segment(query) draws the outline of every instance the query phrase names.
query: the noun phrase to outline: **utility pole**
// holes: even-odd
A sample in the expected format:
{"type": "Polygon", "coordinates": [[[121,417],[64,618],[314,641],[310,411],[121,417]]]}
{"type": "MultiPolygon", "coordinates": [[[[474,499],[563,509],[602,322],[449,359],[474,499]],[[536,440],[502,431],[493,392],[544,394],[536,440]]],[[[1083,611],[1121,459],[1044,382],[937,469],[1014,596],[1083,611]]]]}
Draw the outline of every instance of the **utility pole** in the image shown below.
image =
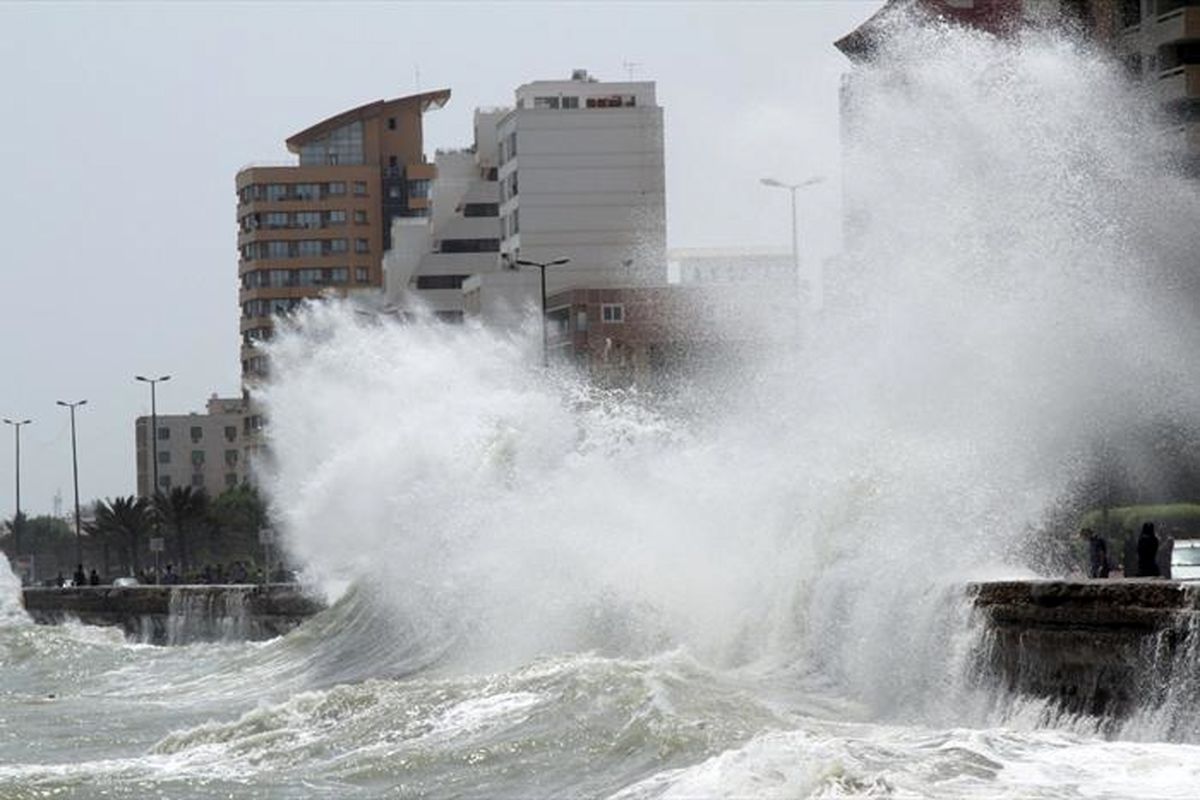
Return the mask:
{"type": "Polygon", "coordinates": [[[15,441],[15,511],[13,520],[14,556],[21,556],[21,540],[20,535],[22,526],[20,496],[20,430],[22,426],[29,424],[33,421],[29,419],[15,421],[4,417],[3,422],[14,427],[15,441]]]}
{"type": "Polygon", "coordinates": [[[68,408],[70,412],[74,490],[74,509],[76,540],[77,547],[76,558],[78,564],[82,564],[83,560],[82,554],[81,521],[79,501],[78,472],[75,414],[76,408],[87,403],[86,398],[73,403],[57,400],[58,405],[68,408]]]}

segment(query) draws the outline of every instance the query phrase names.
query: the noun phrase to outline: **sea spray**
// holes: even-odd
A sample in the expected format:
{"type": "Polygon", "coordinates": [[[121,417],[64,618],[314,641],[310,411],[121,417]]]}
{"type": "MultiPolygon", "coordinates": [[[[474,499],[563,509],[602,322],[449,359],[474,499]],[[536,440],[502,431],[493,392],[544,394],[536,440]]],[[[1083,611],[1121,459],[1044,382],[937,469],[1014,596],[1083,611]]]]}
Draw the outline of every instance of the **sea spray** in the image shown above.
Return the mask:
{"type": "Polygon", "coordinates": [[[850,81],[846,196],[864,214],[850,234],[842,273],[828,275],[829,305],[787,360],[745,364],[705,389],[704,402],[660,405],[652,394],[602,392],[567,370],[542,371],[536,357],[536,326],[511,338],[474,324],[368,324],[337,304],[305,311],[297,329],[270,346],[277,379],[264,391],[276,464],[267,484],[294,553],[328,575],[372,575],[385,608],[433,640],[454,641],[448,661],[468,669],[501,669],[544,655],[589,650],[635,657],[678,647],[715,666],[804,665],[885,718],[942,720],[967,706],[929,702],[946,696],[945,670],[962,671],[969,616],[955,594],[967,580],[1057,568],[1043,557],[1041,523],[1086,469],[1088,453],[1121,432],[1163,417],[1196,430],[1197,375],[1185,365],[1199,340],[1179,256],[1192,248],[1196,194],[1164,157],[1150,107],[1106,59],[1065,37],[1042,31],[1005,40],[946,26],[897,24],[878,61],[850,81]]]}

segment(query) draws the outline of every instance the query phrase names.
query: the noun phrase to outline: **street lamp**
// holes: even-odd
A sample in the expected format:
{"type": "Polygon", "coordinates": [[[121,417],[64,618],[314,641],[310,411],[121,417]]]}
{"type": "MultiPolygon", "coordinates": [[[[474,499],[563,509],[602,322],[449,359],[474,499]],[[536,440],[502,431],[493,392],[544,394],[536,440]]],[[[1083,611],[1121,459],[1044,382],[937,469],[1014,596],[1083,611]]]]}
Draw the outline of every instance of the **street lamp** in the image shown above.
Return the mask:
{"type": "MultiPolygon", "coordinates": [[[[798,245],[797,214],[796,191],[800,189],[821,183],[826,179],[822,176],[814,176],[794,185],[771,178],[762,178],[761,183],[768,187],[784,189],[790,191],[791,203],[792,249],[794,276],[796,283],[797,295],[799,291],[800,267],[798,245]]],[[[819,264],[815,264],[813,272],[814,277],[810,300],[811,305],[815,308],[819,307],[821,286],[819,264]]]]}
{"type": "Polygon", "coordinates": [[[71,403],[60,400],[56,401],[58,405],[68,408],[70,412],[71,424],[74,494],[75,525],[77,548],[77,564],[83,564],[79,498],[75,413],[76,408],[87,403],[86,398],[76,402],[71,403]]]}
{"type": "Polygon", "coordinates": [[[20,427],[29,424],[33,421],[28,419],[16,421],[3,417],[3,422],[14,427],[15,441],[15,512],[13,520],[14,554],[19,557],[21,553],[20,529],[21,525],[20,494],[20,427]]]}
{"type": "Polygon", "coordinates": [[[545,271],[547,267],[569,264],[570,259],[565,257],[546,262],[539,262],[521,259],[516,260],[517,265],[535,267],[540,269],[541,291],[542,333],[543,367],[548,367],[548,346],[546,321],[547,301],[545,271]]]}
{"type": "Polygon", "coordinates": [[[158,491],[157,429],[156,402],[156,383],[170,380],[171,375],[164,375],[157,378],[147,378],[138,374],[135,379],[140,382],[144,382],[150,384],[150,391],[152,407],[152,418],[150,435],[148,439],[148,446],[152,463],[152,478],[153,482],[149,496],[151,500],[158,491]]]}

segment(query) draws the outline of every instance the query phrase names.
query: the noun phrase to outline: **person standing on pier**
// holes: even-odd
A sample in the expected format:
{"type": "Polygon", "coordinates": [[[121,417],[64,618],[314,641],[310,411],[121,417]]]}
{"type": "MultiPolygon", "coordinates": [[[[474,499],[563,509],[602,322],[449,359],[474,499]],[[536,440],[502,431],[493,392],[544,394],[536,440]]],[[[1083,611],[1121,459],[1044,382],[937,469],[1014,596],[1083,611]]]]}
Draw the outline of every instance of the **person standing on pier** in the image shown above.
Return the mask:
{"type": "Polygon", "coordinates": [[[1161,575],[1157,562],[1158,549],[1160,544],[1155,532],[1154,522],[1147,522],[1143,524],[1137,544],[1138,577],[1157,577],[1161,575]]]}
{"type": "Polygon", "coordinates": [[[1106,540],[1098,535],[1090,528],[1083,528],[1080,532],[1080,537],[1088,542],[1089,556],[1088,578],[1107,578],[1109,574],[1109,567],[1106,540]]]}

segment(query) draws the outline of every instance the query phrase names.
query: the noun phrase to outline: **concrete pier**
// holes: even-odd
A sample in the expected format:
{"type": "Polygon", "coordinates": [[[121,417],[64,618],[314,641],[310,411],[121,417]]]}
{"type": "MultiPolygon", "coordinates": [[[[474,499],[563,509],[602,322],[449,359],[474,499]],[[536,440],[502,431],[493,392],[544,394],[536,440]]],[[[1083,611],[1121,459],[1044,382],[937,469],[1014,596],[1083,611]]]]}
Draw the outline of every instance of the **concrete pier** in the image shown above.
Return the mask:
{"type": "Polygon", "coordinates": [[[256,640],[282,635],[325,607],[322,602],[304,593],[295,584],[269,584],[265,585],[194,585],[121,587],[107,586],[67,588],[25,588],[22,593],[25,610],[38,624],[56,624],[75,618],[84,624],[120,626],[130,638],[153,644],[182,644],[192,641],[249,639],[256,640]]]}
{"type": "Polygon", "coordinates": [[[1064,712],[1119,719],[1162,703],[1171,688],[1192,680],[1197,667],[1197,622],[1200,618],[1200,586],[1159,579],[1039,581],[1009,581],[973,584],[968,589],[988,628],[981,667],[1014,693],[1049,698],[1064,712]]]}

